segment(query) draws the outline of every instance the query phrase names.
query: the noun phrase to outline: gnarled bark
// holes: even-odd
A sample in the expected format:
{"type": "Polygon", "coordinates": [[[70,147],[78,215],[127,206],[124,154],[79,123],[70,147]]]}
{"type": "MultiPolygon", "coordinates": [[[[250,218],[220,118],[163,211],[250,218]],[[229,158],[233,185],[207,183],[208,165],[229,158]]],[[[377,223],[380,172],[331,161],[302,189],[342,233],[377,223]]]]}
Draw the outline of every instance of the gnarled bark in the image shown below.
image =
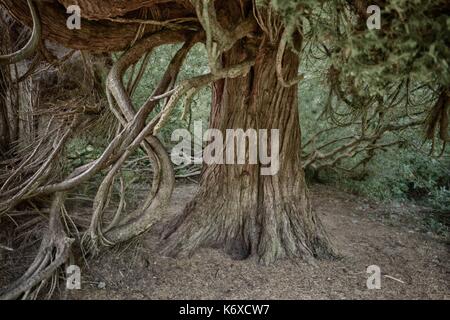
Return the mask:
{"type": "MultiPolygon", "coordinates": [[[[68,48],[98,52],[107,52],[120,51],[126,49],[135,41],[141,26],[135,23],[115,23],[111,21],[103,20],[93,20],[83,19],[81,29],[79,30],[71,30],[67,28],[66,24],[69,17],[64,7],[58,3],[45,1],[36,3],[41,18],[43,38],[56,42],[68,48]]],[[[153,19],[161,21],[190,17],[194,15],[193,10],[176,4],[171,4],[170,10],[166,10],[163,2],[160,7],[157,3],[147,3],[152,8],[146,19],[153,19]]],[[[15,19],[29,26],[32,26],[33,20],[29,13],[29,9],[27,5],[27,0],[0,0],[0,4],[4,6],[15,19]]],[[[149,25],[145,25],[142,34],[143,36],[152,34],[161,30],[161,26],[149,25]]],[[[109,16],[113,18],[117,10],[113,3],[110,7],[105,3],[110,13],[109,16]]],[[[140,13],[138,11],[133,11],[128,18],[132,18],[140,13]]],[[[92,3],[96,1],[89,1],[92,3]]]]}
{"type": "MultiPolygon", "coordinates": [[[[311,208],[300,157],[300,132],[297,99],[297,86],[286,87],[279,82],[276,75],[276,62],[277,48],[267,44],[260,47],[253,70],[246,76],[216,82],[214,86],[214,98],[211,114],[211,127],[223,131],[236,128],[249,129],[280,129],[280,168],[278,173],[272,176],[264,176],[260,174],[261,164],[253,165],[209,165],[204,168],[199,192],[193,200],[185,209],[182,215],[169,225],[164,235],[168,242],[164,252],[170,255],[190,255],[199,247],[206,246],[221,247],[237,259],[255,255],[264,263],[270,263],[283,257],[300,257],[310,261],[315,257],[327,257],[335,255],[318,218],[311,208]]],[[[223,66],[233,65],[247,59],[247,53],[242,45],[237,45],[223,57],[223,66]]],[[[291,52],[286,52],[284,63],[283,74],[289,79],[296,77],[299,63],[297,56],[291,52]]]]}

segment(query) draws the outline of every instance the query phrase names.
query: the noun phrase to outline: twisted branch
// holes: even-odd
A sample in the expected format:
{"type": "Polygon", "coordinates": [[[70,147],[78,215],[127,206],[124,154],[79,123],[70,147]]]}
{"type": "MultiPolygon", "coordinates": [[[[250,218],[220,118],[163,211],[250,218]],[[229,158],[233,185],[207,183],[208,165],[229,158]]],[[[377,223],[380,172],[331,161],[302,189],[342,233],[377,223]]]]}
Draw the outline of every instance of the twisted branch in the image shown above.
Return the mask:
{"type": "Polygon", "coordinates": [[[18,51],[10,54],[4,55],[0,55],[0,65],[14,64],[23,60],[27,58],[33,54],[36,50],[39,44],[41,39],[42,29],[40,17],[36,7],[33,0],[27,0],[28,5],[32,16],[33,24],[33,30],[32,35],[30,39],[24,47],[18,51]]]}

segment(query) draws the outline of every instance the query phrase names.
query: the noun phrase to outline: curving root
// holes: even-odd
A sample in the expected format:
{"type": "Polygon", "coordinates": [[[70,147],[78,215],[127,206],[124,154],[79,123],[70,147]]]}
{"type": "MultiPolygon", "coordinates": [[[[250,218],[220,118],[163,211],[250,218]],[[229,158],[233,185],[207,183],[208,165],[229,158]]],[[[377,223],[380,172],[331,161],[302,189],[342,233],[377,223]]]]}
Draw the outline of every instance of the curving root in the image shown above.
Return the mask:
{"type": "Polygon", "coordinates": [[[70,249],[74,239],[68,238],[64,230],[61,218],[64,202],[64,194],[58,192],[54,197],[51,207],[49,218],[48,230],[45,231],[42,242],[35,259],[26,272],[4,292],[0,293],[0,300],[10,300],[20,298],[25,299],[29,297],[36,298],[42,288],[47,283],[48,279],[52,279],[50,286],[50,292],[47,294],[50,296],[55,288],[56,280],[56,274],[61,265],[63,265],[69,257],[70,249]]]}

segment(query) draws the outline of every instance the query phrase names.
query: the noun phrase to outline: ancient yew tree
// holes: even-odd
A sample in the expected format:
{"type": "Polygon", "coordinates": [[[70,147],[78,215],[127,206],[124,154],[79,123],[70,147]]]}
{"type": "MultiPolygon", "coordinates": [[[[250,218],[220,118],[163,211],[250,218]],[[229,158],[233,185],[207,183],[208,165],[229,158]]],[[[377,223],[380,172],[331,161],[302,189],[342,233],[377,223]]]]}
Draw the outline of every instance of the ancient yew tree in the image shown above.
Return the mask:
{"type": "MultiPolygon", "coordinates": [[[[9,299],[26,293],[47,279],[67,259],[73,240],[66,235],[63,224],[68,214],[64,204],[66,194],[103,172],[102,179],[97,187],[89,225],[80,236],[79,243],[84,250],[91,252],[129,240],[147,231],[163,214],[170,201],[175,181],[174,170],[167,149],[157,137],[179,103],[184,101],[185,112],[189,112],[189,101],[201,89],[209,86],[213,92],[209,127],[224,132],[228,129],[278,129],[280,134],[279,171],[274,175],[260,175],[261,164],[222,164],[204,165],[198,193],[179,216],[168,224],[162,236],[163,253],[174,256],[192,254],[198,247],[207,246],[222,248],[236,258],[255,256],[265,264],[281,258],[300,258],[308,260],[336,256],[335,251],[310,203],[303,169],[306,165],[318,167],[332,166],[358,153],[367,152],[367,162],[375,150],[392,145],[378,142],[385,133],[428,123],[428,138],[448,141],[449,70],[435,69],[426,54],[433,43],[435,62],[448,57],[445,32],[445,16],[431,27],[441,30],[442,37],[420,42],[426,25],[411,25],[420,31],[412,44],[398,27],[400,7],[409,14],[414,8],[402,1],[376,2],[389,7],[385,19],[385,31],[369,32],[366,25],[368,3],[360,1],[149,0],[1,0],[2,10],[33,30],[17,50],[3,43],[0,61],[2,67],[1,90],[12,90],[13,65],[35,59],[55,63],[63,58],[53,56],[47,46],[51,43],[70,49],[87,52],[97,59],[111,53],[121,53],[109,58],[105,73],[92,68],[96,94],[105,96],[108,102],[106,107],[57,106],[49,112],[41,112],[41,121],[35,120],[40,135],[30,139],[32,145],[13,151],[8,118],[13,100],[5,98],[0,101],[1,130],[0,149],[7,165],[0,176],[0,215],[7,215],[10,210],[30,200],[51,200],[49,226],[36,259],[28,270],[4,295],[9,299]],[[329,142],[335,149],[323,153],[320,148],[309,153],[302,151],[299,108],[298,84],[303,78],[300,63],[317,56],[324,71],[330,98],[327,104],[327,114],[335,119],[343,114],[333,109],[333,98],[345,104],[347,120],[360,127],[360,132],[350,140],[329,142]],[[112,188],[121,177],[121,169],[139,148],[152,163],[153,177],[146,199],[133,212],[125,212],[122,198],[113,216],[105,214],[112,188]],[[99,122],[106,115],[110,115],[113,134],[99,157],[74,169],[66,177],[56,174],[65,146],[74,136],[99,122]],[[146,65],[148,55],[162,45],[180,44],[157,88],[149,89],[147,102],[135,106],[131,97],[146,65]],[[179,81],[178,75],[190,50],[199,42],[205,45],[210,73],[179,81]],[[81,16],[81,29],[67,28],[67,7],[79,5],[81,16]],[[425,92],[423,100],[413,102],[411,98],[418,89],[425,92]],[[125,73],[142,68],[125,84],[125,73]],[[416,68],[420,59],[433,76],[416,68]],[[397,79],[388,78],[392,72],[399,74],[397,79]],[[373,91],[366,89],[373,82],[373,91]],[[389,51],[399,55],[390,57],[389,51]]],[[[447,3],[427,4],[424,15],[449,8],[447,3]]],[[[28,74],[32,74],[36,64],[28,63],[28,74]]],[[[408,26],[408,20],[399,24],[408,26]]]]}

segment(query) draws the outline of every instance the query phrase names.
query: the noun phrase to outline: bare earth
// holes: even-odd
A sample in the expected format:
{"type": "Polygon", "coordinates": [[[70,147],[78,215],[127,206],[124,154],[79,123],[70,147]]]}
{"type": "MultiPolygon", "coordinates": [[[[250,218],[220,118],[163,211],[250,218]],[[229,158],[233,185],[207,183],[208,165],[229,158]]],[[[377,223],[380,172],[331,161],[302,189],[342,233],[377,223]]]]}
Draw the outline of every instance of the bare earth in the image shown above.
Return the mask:
{"type": "MultiPolygon", "coordinates": [[[[89,263],[89,267],[83,270],[83,290],[65,292],[61,298],[66,299],[450,299],[450,267],[448,246],[433,235],[420,232],[413,222],[402,218],[402,213],[386,219],[383,209],[359,197],[338,191],[334,188],[321,185],[312,188],[313,202],[342,257],[333,261],[318,261],[316,267],[300,261],[282,261],[270,266],[261,266],[253,259],[238,261],[233,260],[219,250],[202,249],[190,259],[174,259],[161,256],[158,252],[159,226],[137,243],[115,250],[115,254],[104,254],[89,263]],[[366,268],[370,265],[379,265],[382,272],[382,289],[369,291],[366,286],[367,275],[366,268]]],[[[177,214],[196,191],[196,185],[183,185],[176,189],[170,214],[177,214]]],[[[403,214],[408,216],[408,208],[403,208],[403,214]]]]}

